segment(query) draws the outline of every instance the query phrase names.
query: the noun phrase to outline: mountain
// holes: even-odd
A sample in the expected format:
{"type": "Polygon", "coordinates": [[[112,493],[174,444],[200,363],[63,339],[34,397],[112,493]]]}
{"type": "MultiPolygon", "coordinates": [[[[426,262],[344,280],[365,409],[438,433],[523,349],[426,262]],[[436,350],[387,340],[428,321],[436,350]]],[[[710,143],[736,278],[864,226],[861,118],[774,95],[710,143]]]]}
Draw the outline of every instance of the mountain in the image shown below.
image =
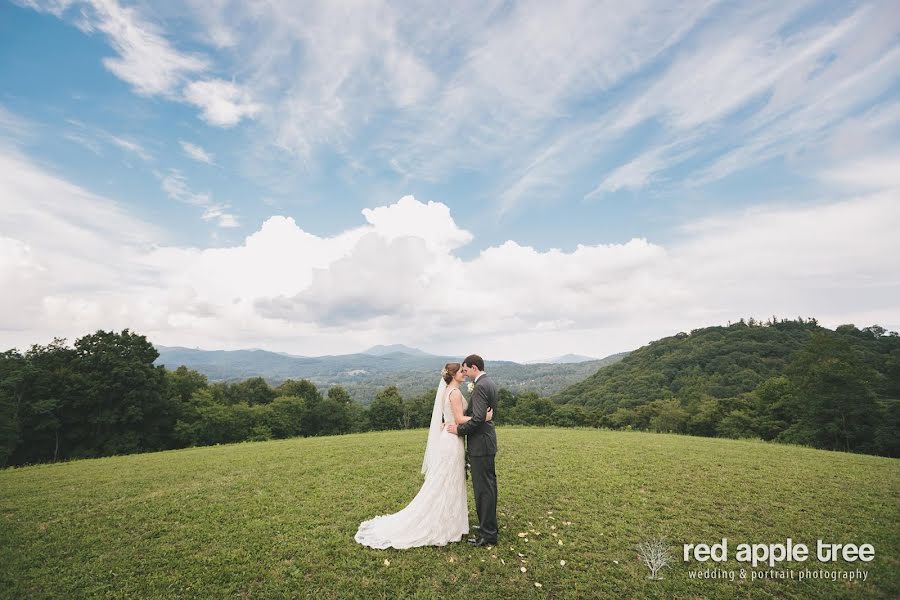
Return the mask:
{"type": "MultiPolygon", "coordinates": [[[[396,385],[404,396],[415,396],[437,387],[441,370],[446,362],[459,362],[459,356],[438,356],[401,345],[376,346],[362,353],[332,356],[302,357],[261,350],[204,350],[156,345],[160,355],[156,362],[170,369],[183,365],[205,374],[211,382],[243,380],[252,377],[263,377],[273,386],[287,379],[308,379],[324,391],[328,387],[339,385],[347,389],[353,399],[364,404],[369,403],[382,388],[396,385]]],[[[514,392],[533,391],[543,396],[548,396],[588,377],[604,366],[621,360],[621,354],[603,359],[569,364],[522,364],[506,361],[486,361],[486,369],[498,384],[514,392]]]]}
{"type": "Polygon", "coordinates": [[[582,355],[572,354],[566,354],[558,357],[547,359],[527,362],[524,364],[572,364],[599,360],[595,358],[582,355]]]}
{"type": "Polygon", "coordinates": [[[405,354],[413,356],[434,356],[415,348],[411,348],[400,344],[395,344],[391,345],[376,345],[362,353],[375,356],[384,356],[392,354],[405,354]]]}
{"type": "Polygon", "coordinates": [[[752,320],[723,326],[707,327],[657,340],[630,353],[626,358],[555,394],[550,400],[573,411],[584,409],[605,426],[726,437],[754,437],[821,448],[900,456],[900,336],[876,325],[862,329],[844,324],[831,331],[813,320],[756,322],[752,320]]]}

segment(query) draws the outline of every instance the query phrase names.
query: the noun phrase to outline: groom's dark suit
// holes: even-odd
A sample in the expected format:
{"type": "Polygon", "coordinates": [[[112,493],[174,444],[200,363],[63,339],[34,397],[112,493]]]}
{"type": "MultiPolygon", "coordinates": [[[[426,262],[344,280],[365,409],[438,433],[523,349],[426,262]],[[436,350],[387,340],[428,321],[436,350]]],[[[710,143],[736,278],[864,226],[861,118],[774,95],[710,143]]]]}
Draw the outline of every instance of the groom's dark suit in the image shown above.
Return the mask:
{"type": "Polygon", "coordinates": [[[497,496],[497,487],[494,463],[497,446],[494,422],[485,420],[488,407],[492,408],[496,414],[499,397],[498,388],[486,373],[477,378],[470,402],[465,414],[472,417],[469,421],[457,426],[457,434],[466,437],[477,514],[479,519],[480,535],[487,542],[498,543],[498,530],[496,514],[497,496]]]}

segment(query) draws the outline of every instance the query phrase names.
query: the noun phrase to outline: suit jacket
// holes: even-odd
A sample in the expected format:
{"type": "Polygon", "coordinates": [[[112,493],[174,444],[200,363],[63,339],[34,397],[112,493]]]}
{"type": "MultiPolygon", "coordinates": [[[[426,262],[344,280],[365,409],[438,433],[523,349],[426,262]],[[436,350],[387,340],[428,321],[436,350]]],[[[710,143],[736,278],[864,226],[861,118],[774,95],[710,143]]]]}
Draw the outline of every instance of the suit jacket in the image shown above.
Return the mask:
{"type": "Polygon", "coordinates": [[[470,456],[483,456],[497,454],[497,444],[494,422],[485,420],[488,407],[492,408],[496,414],[499,397],[498,389],[488,375],[484,373],[476,382],[469,405],[465,413],[472,417],[469,421],[457,426],[457,435],[467,436],[467,449],[470,456]]]}

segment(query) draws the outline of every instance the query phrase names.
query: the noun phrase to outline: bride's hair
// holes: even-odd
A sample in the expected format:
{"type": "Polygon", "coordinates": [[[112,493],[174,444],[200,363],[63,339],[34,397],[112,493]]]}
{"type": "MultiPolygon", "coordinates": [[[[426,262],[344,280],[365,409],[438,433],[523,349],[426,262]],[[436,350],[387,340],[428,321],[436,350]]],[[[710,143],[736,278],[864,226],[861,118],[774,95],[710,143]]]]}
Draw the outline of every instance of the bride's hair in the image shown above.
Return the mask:
{"type": "Polygon", "coordinates": [[[445,383],[449,384],[461,367],[461,363],[448,363],[445,365],[443,378],[445,383]]]}

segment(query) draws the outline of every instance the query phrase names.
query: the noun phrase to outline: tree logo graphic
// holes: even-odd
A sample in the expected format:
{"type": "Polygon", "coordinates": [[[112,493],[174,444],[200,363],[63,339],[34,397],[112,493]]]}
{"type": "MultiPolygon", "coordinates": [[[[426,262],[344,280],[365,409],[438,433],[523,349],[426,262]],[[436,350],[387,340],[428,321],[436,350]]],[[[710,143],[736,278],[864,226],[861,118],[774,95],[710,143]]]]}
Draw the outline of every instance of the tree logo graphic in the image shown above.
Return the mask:
{"type": "Polygon", "coordinates": [[[651,572],[647,579],[655,580],[659,580],[663,578],[658,575],[659,570],[669,565],[672,559],[669,550],[668,544],[661,537],[650,541],[641,542],[637,547],[639,554],[639,558],[651,572]]]}

